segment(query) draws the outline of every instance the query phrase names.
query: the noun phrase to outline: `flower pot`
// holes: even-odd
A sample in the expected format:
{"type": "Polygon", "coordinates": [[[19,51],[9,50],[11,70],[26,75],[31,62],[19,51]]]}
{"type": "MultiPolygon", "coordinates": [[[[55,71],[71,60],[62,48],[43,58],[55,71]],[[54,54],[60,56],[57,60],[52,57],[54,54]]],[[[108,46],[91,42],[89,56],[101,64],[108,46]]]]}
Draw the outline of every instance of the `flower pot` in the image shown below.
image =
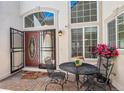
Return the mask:
{"type": "Polygon", "coordinates": [[[80,60],[78,59],[76,60],[75,61],[75,65],[76,67],[80,66],[80,60]]]}

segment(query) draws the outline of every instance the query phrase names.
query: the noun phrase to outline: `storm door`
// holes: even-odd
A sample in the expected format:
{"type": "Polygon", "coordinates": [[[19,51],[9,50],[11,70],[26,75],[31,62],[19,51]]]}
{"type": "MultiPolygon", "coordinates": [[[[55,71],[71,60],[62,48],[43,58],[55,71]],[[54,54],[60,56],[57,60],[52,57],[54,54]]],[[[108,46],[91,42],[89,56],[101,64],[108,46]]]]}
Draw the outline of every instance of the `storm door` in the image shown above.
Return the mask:
{"type": "Polygon", "coordinates": [[[15,72],[19,70],[24,67],[24,32],[17,30],[13,28],[10,28],[10,53],[11,67],[11,73],[15,72]]]}
{"type": "Polygon", "coordinates": [[[55,67],[53,68],[56,68],[56,54],[55,50],[56,52],[55,48],[56,50],[55,38],[56,34],[55,36],[55,30],[43,30],[45,31],[41,31],[40,34],[40,66],[38,67],[42,68],[46,68],[45,64],[45,60],[44,62],[45,58],[50,57],[51,58],[53,63],[55,67]]]}

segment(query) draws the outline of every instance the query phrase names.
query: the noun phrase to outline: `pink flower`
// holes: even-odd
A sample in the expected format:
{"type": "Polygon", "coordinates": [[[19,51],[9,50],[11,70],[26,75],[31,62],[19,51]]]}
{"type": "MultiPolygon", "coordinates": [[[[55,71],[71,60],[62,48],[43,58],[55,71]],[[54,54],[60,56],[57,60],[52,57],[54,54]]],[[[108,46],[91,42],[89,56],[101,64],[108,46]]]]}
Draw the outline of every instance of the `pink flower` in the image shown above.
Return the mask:
{"type": "Polygon", "coordinates": [[[93,53],[98,56],[102,56],[107,58],[116,57],[119,55],[117,48],[114,46],[108,46],[105,44],[98,44],[97,48],[96,48],[92,51],[95,51],[93,53]]]}

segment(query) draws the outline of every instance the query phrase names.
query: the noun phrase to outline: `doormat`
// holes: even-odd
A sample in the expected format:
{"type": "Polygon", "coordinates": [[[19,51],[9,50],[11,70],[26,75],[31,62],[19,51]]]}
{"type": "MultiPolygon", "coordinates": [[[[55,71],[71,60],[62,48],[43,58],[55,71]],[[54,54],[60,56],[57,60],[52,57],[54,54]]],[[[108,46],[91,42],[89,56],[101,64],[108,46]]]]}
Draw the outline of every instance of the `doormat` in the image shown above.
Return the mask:
{"type": "Polygon", "coordinates": [[[35,79],[48,76],[48,73],[46,72],[42,72],[30,71],[24,71],[23,70],[21,79],[35,79]]]}

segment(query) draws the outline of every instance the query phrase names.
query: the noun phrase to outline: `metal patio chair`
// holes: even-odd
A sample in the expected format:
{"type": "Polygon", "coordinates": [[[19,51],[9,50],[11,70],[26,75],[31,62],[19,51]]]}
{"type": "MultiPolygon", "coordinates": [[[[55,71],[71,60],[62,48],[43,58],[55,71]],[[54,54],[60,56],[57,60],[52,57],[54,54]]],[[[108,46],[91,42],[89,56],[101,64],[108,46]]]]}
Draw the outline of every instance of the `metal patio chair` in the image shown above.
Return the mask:
{"type": "Polygon", "coordinates": [[[101,62],[100,59],[98,59],[97,66],[99,70],[99,71],[95,76],[95,83],[92,84],[94,84],[98,87],[99,87],[105,90],[111,90],[112,85],[112,81],[110,77],[112,74],[112,72],[114,64],[113,62],[109,62],[108,60],[108,63],[106,58],[101,58],[101,62]]]}
{"type": "Polygon", "coordinates": [[[65,76],[66,74],[65,73],[60,71],[61,70],[55,70],[55,66],[53,64],[51,57],[46,57],[45,60],[46,67],[48,74],[48,75],[50,79],[50,81],[46,84],[45,89],[46,91],[48,86],[48,85],[53,84],[57,84],[61,86],[61,87],[63,91],[63,86],[66,80],[65,76]]]}

